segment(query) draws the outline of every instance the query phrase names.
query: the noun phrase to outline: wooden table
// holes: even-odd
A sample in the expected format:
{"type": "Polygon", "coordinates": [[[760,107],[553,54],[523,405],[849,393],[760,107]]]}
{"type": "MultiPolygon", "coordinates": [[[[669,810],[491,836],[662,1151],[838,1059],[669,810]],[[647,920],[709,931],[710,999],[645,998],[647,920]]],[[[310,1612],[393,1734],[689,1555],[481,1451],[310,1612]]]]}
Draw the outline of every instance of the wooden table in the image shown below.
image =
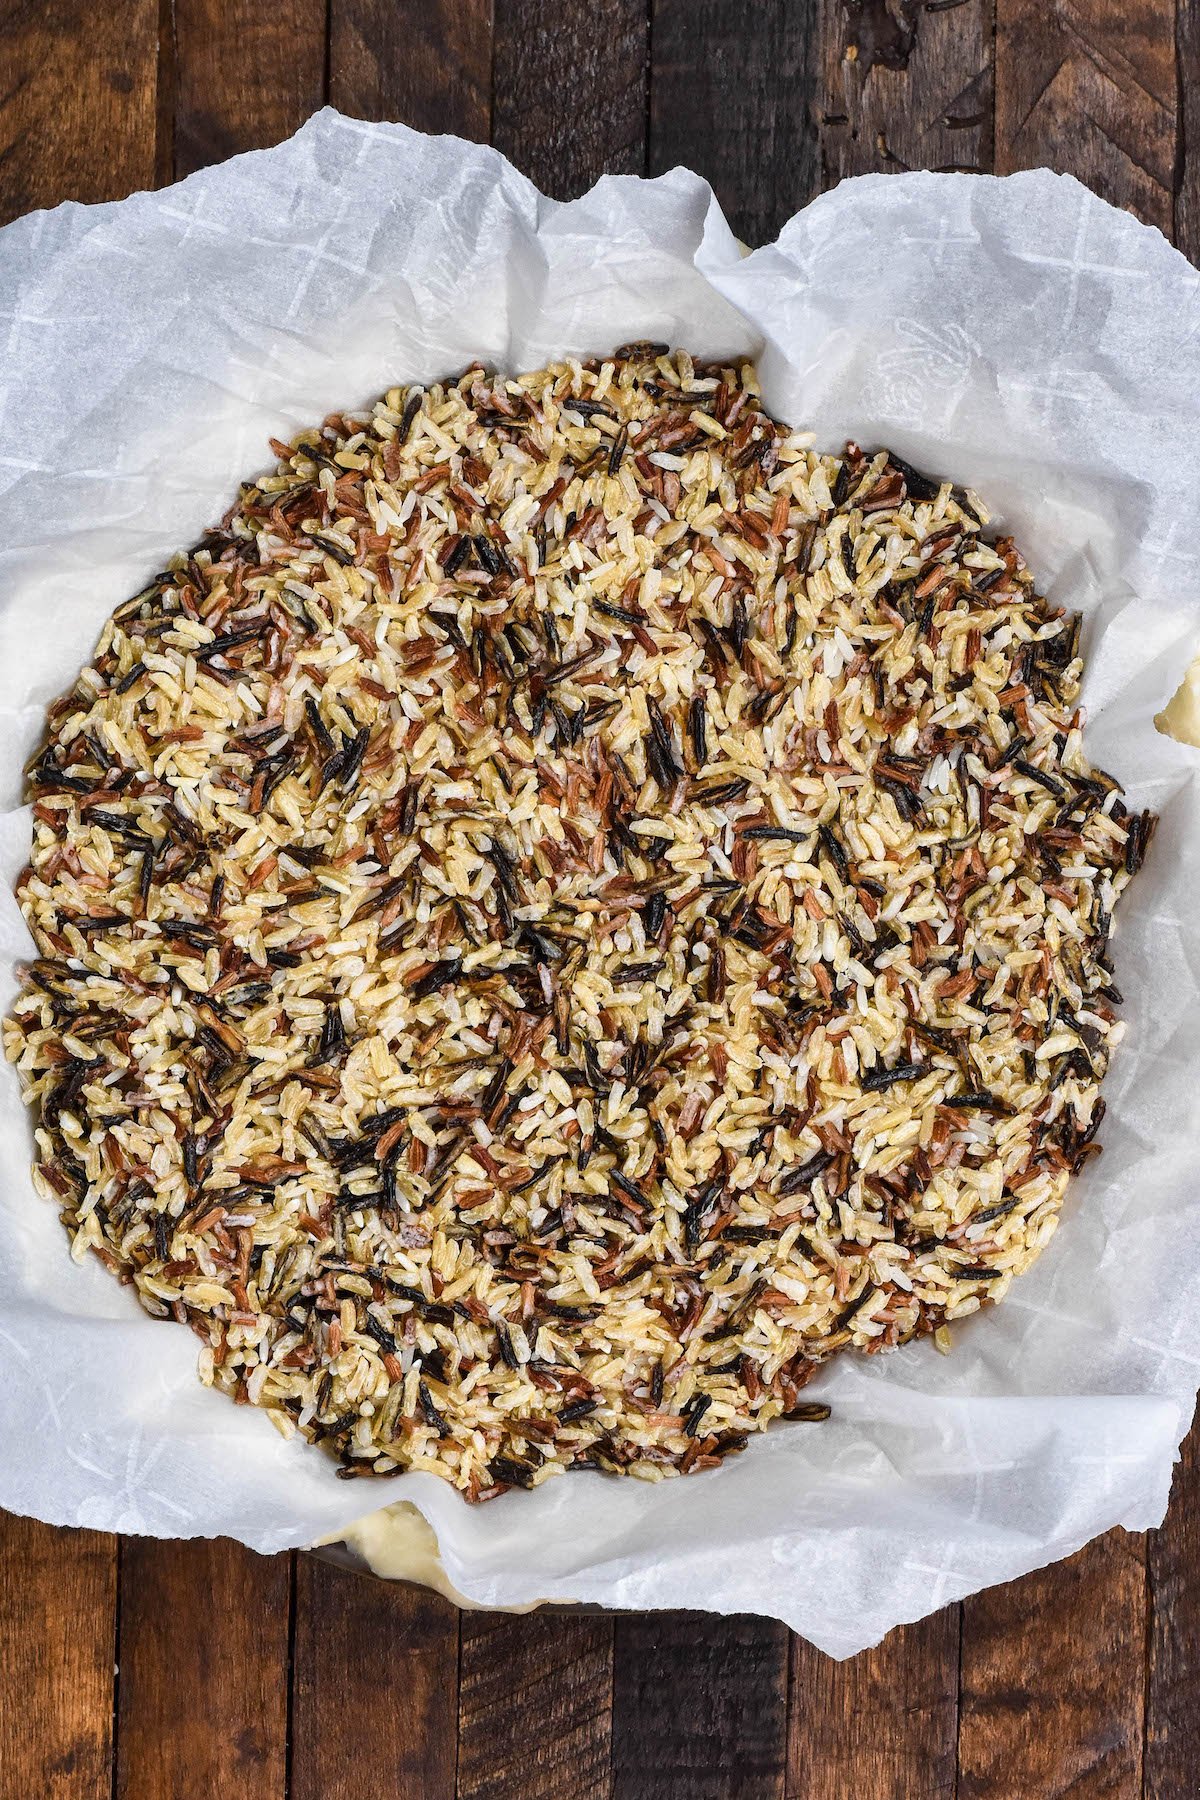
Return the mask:
{"type": "MultiPolygon", "coordinates": [[[[834,1665],[773,1622],[678,1613],[610,1618],[460,1616],[441,1599],[346,1573],[304,1555],[264,1560],[234,1545],[121,1540],[0,1517],[0,1797],[4,1800],[284,1800],[503,1800],[686,1800],[1009,1800],[1177,1800],[1200,1794],[1200,1457],[1192,1440],[1164,1527],[1142,1538],[1114,1532],[1064,1564],[947,1609],[845,1665],[834,1665]]],[[[656,173],[682,161],[709,177],[739,235],[759,243],[822,187],[861,171],[932,167],[1003,172],[1040,163],[1073,171],[1200,257],[1200,0],[1106,0],[173,0],[0,0],[0,213],[121,196],[290,134],[326,98],[344,111],[493,141],[550,194],[575,195],[605,171],[656,173]]]]}

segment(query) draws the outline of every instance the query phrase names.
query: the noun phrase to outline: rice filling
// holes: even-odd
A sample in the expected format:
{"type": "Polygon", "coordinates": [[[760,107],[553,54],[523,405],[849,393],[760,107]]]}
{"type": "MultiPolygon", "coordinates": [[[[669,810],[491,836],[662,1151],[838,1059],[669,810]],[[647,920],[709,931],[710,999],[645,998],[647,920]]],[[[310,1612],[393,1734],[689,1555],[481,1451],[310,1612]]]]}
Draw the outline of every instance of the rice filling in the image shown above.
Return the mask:
{"type": "Polygon", "coordinates": [[[508,379],[477,366],[275,445],[277,470],[246,485],[221,525],[113,615],[88,668],[49,710],[47,736],[30,771],[34,845],[17,894],[37,947],[4,1039],[36,1115],[36,1185],[59,1204],[77,1256],[95,1253],[155,1317],[188,1323],[200,1339],[201,1379],[333,1451],[345,1476],[433,1471],[476,1500],[583,1465],[650,1478],[711,1467],[771,1421],[826,1416],[804,1388],[836,1351],[885,1351],[1000,1299],[1054,1233],[1069,1177],[1096,1148],[1101,1081],[1122,1026],[1108,943],[1116,901],[1141,863],[1154,825],[1083,752],[1078,621],[1045,602],[1011,539],[990,536],[980,499],[881,450],[824,455],[764,411],[754,369],[645,344],[508,379]]]}

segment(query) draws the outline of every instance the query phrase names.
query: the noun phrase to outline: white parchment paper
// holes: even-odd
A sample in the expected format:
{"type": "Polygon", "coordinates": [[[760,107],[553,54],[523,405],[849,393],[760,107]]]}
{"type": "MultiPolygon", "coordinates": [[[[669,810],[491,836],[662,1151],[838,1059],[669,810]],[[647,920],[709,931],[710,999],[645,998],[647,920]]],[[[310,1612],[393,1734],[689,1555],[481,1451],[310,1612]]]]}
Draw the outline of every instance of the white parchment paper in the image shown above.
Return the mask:
{"type": "Polygon", "coordinates": [[[953,1599],[1060,1557],[1115,1523],[1141,1529],[1160,1520],[1200,1374],[1200,1207],[1196,1129],[1200,1116],[1200,754],[1156,735],[1152,722],[1200,640],[1200,539],[1193,517],[1200,394],[1200,278],[1161,238],[1066,178],[905,175],[849,181],[790,221],[777,242],[743,259],[706,183],[681,170],[654,182],[612,177],[569,206],[550,203],[493,151],[322,113],[279,149],[240,158],[153,196],[30,216],[0,233],[0,809],[0,1001],[7,1006],[28,940],[8,887],[29,846],[18,771],[38,736],[43,708],[85,661],[107,612],[222,514],[242,477],[270,463],[265,443],[406,379],[434,379],[476,358],[514,369],[651,336],[702,352],[757,351],[772,411],[836,449],[849,435],[981,490],[1056,599],[1087,613],[1089,753],[1163,816],[1148,864],[1121,909],[1114,951],[1130,1030],[1108,1081],[1104,1154],[1072,1188],[1060,1234],[1003,1306],[959,1327],[951,1358],[918,1344],[885,1359],[839,1359],[820,1384],[834,1415],[823,1427],[779,1426],[711,1475],[654,1486],[582,1474],[472,1510],[433,1477],[343,1484],[319,1452],[279,1438],[265,1416],[200,1388],[191,1333],[151,1321],[99,1265],[73,1266],[53,1207],[31,1193],[28,1127],[11,1070],[0,1084],[0,1505],[52,1521],[160,1535],[230,1534],[263,1551],[308,1543],[391,1499],[413,1499],[436,1528],[449,1578],[471,1597],[499,1606],[549,1596],[631,1607],[685,1606],[775,1614],[837,1656],[953,1599]]]}

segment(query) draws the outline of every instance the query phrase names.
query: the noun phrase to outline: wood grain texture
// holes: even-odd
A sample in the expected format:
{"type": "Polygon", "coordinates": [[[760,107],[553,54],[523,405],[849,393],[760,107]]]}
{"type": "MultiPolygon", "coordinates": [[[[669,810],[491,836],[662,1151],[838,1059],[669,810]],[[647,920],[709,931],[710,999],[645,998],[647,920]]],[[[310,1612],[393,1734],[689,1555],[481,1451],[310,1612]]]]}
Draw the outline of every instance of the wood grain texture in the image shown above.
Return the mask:
{"type": "Polygon", "coordinates": [[[238,1800],[281,1800],[286,1778],[290,1558],[264,1558],[226,1539],[173,1542],[129,1538],[123,1542],[121,1566],[116,1800],[166,1800],[167,1796],[237,1795],[238,1800]]]}
{"type": "Polygon", "coordinates": [[[1194,1427],[1185,1444],[1175,1473],[1170,1508],[1162,1526],[1147,1536],[1147,1566],[1150,1602],[1150,1623],[1146,1693],[1145,1800],[1194,1800],[1200,1789],[1200,1430],[1194,1427]]]}
{"type": "Polygon", "coordinates": [[[999,174],[1040,165],[1075,174],[1112,203],[1127,208],[1171,234],[1176,146],[1176,73],[1173,7],[1164,3],[1123,4],[1120,0],[996,0],[996,169],[999,174]]]}
{"type": "Polygon", "coordinates": [[[604,173],[643,173],[645,162],[649,33],[646,0],[558,0],[550,7],[541,0],[494,0],[493,103],[492,142],[545,192],[559,199],[583,193],[604,173]]]}
{"type": "Polygon", "coordinates": [[[710,180],[734,232],[753,246],[771,240],[786,220],[818,192],[819,170],[816,130],[811,101],[817,53],[816,16],[812,8],[784,0],[757,0],[749,33],[745,0],[653,0],[650,130],[650,171],[656,174],[682,163],[710,180]]]}
{"type": "Polygon", "coordinates": [[[172,0],[175,89],[174,122],[174,168],[177,178],[246,150],[265,147],[289,137],[322,102],[325,90],[326,0],[276,0],[268,7],[251,0],[172,0]]]}
{"type": "Polygon", "coordinates": [[[613,1621],[534,1614],[515,1618],[500,1614],[464,1614],[461,1625],[459,1709],[458,1800],[593,1800],[607,1800],[610,1791],[613,1621]]]}
{"type": "Polygon", "coordinates": [[[397,120],[429,133],[451,133],[487,143],[491,122],[492,0],[330,0],[330,48],[329,99],[342,111],[360,118],[397,120]]]}
{"type": "Polygon", "coordinates": [[[297,1557],[292,1697],[291,1778],[287,1800],[393,1800],[454,1800],[458,1701],[458,1611],[447,1601],[423,1590],[360,1575],[303,1554],[297,1557]]]}
{"type": "Polygon", "coordinates": [[[889,1635],[882,1644],[846,1662],[835,1663],[797,1637],[792,1640],[787,1777],[787,1800],[890,1800],[919,1795],[921,1800],[953,1800],[956,1782],[960,1608],[954,1606],[889,1635]]]}
{"type": "Polygon", "coordinates": [[[822,52],[817,118],[825,186],[859,173],[912,169],[991,169],[993,0],[935,0],[931,6],[919,0],[818,0],[822,52]]]}
{"type": "Polygon", "coordinates": [[[34,208],[52,206],[64,200],[102,201],[155,185],[156,171],[156,90],[160,0],[2,0],[0,20],[0,223],[34,208]]]}
{"type": "Polygon", "coordinates": [[[1174,215],[1174,242],[1195,263],[1200,263],[1200,0],[1177,0],[1177,21],[1176,44],[1178,110],[1177,127],[1176,187],[1174,215]]]}
{"type": "Polygon", "coordinates": [[[750,1617],[723,1618],[694,1612],[665,1612],[617,1617],[614,1634],[613,1754],[613,1800],[784,1800],[787,1748],[787,1683],[788,1633],[777,1622],[750,1617]]]}
{"type": "Polygon", "coordinates": [[[1115,1530],[1067,1560],[963,1602],[958,1800],[1000,1800],[1000,1796],[1033,1796],[1045,1800],[1141,1800],[1147,1595],[1143,1539],[1115,1530]]]}
{"type": "Polygon", "coordinates": [[[117,1589],[117,1540],[97,1533],[58,1530],[34,1521],[0,1513],[0,1800],[93,1800],[110,1794],[117,1589]]]}

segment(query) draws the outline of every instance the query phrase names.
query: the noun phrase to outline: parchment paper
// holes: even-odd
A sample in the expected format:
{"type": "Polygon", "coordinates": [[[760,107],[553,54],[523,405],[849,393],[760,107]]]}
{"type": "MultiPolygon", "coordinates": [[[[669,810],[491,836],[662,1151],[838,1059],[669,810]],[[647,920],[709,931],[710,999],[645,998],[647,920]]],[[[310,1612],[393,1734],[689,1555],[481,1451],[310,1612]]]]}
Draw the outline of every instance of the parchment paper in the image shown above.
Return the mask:
{"type": "Polygon", "coordinates": [[[1087,612],[1089,753],[1163,817],[1148,863],[1121,909],[1114,951],[1130,1029],[1108,1083],[1104,1154],[1072,1188],[1058,1237],[1002,1306],[958,1327],[949,1359],[920,1344],[880,1360],[839,1359],[819,1385],[835,1411],[826,1426],[779,1426],[713,1474],[652,1486],[583,1473],[473,1510],[433,1477],[343,1484],[323,1456],[197,1384],[193,1335],[152,1321],[96,1263],[73,1266],[53,1207],[31,1193],[29,1129],[11,1070],[0,1072],[0,1505],[48,1520],[166,1536],[230,1534],[263,1551],[306,1543],[393,1499],[414,1500],[437,1530],[449,1579],[494,1606],[551,1596],[631,1607],[687,1606],[772,1613],[839,1657],[946,1602],[1064,1555],[1116,1522],[1138,1529],[1159,1521],[1200,1373],[1193,1323],[1200,1309],[1196,1126],[1200,1111],[1200,800],[1197,753],[1159,736],[1152,723],[1200,638],[1200,538],[1193,521],[1200,370],[1198,276],[1162,239],[1065,178],[907,175],[849,181],[793,219],[775,243],[743,259],[706,183],[681,170],[653,182],[611,177],[572,205],[552,204],[492,151],[322,113],[280,149],[239,158],[156,195],[28,217],[0,235],[0,328],[6,333],[0,473],[0,998],[7,1006],[28,940],[7,886],[28,852],[19,768],[37,740],[43,707],[87,658],[106,613],[222,514],[241,478],[270,463],[265,443],[406,379],[433,379],[477,358],[514,369],[644,336],[673,340],[703,354],[757,350],[772,411],[836,449],[850,435],[977,488],[1020,541],[1053,598],[1087,612]]]}

